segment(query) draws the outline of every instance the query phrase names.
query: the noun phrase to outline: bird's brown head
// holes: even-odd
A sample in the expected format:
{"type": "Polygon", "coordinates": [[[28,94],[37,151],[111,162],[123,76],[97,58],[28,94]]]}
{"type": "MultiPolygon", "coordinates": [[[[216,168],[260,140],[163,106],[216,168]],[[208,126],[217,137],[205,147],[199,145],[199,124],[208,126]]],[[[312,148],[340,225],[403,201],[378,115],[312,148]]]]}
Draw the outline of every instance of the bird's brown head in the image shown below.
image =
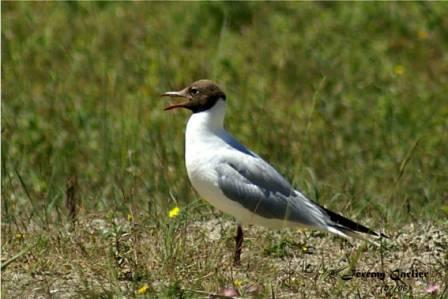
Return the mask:
{"type": "Polygon", "coordinates": [[[182,90],[180,91],[172,91],[163,93],[161,96],[170,97],[180,98],[184,98],[186,100],[177,104],[173,104],[165,108],[164,110],[171,110],[177,108],[185,108],[190,110],[194,113],[208,110],[209,109],[214,106],[216,102],[220,99],[225,100],[226,98],[224,93],[216,84],[209,80],[199,80],[194,82],[182,90]]]}

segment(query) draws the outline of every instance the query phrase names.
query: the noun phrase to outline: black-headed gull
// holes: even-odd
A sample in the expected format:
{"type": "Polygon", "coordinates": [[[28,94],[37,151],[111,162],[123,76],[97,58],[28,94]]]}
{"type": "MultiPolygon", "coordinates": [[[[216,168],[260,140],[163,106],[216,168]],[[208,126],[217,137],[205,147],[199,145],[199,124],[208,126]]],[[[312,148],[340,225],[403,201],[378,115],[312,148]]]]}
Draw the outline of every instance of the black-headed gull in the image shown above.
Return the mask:
{"type": "Polygon", "coordinates": [[[350,236],[371,241],[368,237],[379,237],[383,236],[360,224],[354,222],[323,207],[303,195],[300,191],[296,189],[268,163],[234,139],[223,127],[226,105],[226,95],[216,84],[208,80],[198,80],[180,91],[166,92],[162,96],[182,98],[186,101],[168,106],[165,110],[184,108],[191,110],[192,114],[186,128],[185,151],[185,159],[188,176],[193,186],[200,195],[218,209],[235,217],[239,222],[237,231],[234,263],[239,265],[243,238],[242,224],[253,224],[276,228],[298,226],[312,228],[330,232],[346,238],[350,236]]]}

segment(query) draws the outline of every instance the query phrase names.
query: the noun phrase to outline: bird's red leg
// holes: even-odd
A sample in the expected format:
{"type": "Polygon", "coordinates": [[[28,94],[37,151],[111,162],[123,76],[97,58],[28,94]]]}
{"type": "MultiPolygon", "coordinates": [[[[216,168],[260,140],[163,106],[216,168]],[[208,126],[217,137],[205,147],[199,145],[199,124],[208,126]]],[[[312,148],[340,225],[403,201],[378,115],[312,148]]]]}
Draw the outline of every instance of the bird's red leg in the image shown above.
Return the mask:
{"type": "Polygon", "coordinates": [[[240,258],[242,250],[243,238],[244,240],[242,226],[240,225],[238,225],[237,230],[237,234],[235,238],[236,244],[234,260],[234,265],[236,266],[241,265],[241,260],[240,258]]]}

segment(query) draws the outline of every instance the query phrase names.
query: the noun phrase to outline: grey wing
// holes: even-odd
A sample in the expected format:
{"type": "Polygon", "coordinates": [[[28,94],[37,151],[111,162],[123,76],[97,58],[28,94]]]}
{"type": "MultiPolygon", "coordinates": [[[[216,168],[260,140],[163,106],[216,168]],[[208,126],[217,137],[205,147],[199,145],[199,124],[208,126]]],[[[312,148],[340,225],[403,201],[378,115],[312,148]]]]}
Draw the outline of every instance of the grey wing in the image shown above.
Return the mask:
{"type": "Polygon", "coordinates": [[[325,217],[320,208],[297,191],[273,168],[263,160],[257,156],[245,156],[245,159],[227,159],[219,164],[217,168],[219,187],[228,198],[237,202],[247,209],[263,217],[267,218],[293,221],[308,226],[320,226],[324,225],[325,217]]]}

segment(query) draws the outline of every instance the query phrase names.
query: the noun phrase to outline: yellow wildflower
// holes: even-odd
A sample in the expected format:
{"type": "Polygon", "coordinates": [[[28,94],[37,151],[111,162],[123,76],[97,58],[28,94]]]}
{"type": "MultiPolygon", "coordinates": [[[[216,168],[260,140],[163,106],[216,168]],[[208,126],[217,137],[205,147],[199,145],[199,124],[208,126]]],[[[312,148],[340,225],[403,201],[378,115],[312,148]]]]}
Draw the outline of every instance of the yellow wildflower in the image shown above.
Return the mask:
{"type": "Polygon", "coordinates": [[[425,40],[428,39],[429,35],[429,33],[427,31],[423,30],[419,30],[417,34],[419,39],[421,40],[425,40]]]}
{"type": "Polygon", "coordinates": [[[180,212],[180,208],[178,207],[174,207],[174,208],[170,210],[168,214],[169,218],[172,218],[177,217],[180,212]]]}
{"type": "Polygon", "coordinates": [[[403,75],[405,71],[405,69],[403,65],[396,65],[393,70],[394,74],[398,75],[399,76],[403,75]]]}
{"type": "Polygon", "coordinates": [[[144,295],[142,294],[146,294],[149,289],[149,286],[146,282],[142,287],[138,289],[137,294],[144,295]]]}
{"type": "Polygon", "coordinates": [[[241,280],[237,279],[235,279],[234,282],[234,286],[238,288],[240,288],[243,283],[241,280]]]}
{"type": "Polygon", "coordinates": [[[127,217],[128,221],[131,222],[132,222],[133,218],[131,214],[128,214],[127,217]]]}

